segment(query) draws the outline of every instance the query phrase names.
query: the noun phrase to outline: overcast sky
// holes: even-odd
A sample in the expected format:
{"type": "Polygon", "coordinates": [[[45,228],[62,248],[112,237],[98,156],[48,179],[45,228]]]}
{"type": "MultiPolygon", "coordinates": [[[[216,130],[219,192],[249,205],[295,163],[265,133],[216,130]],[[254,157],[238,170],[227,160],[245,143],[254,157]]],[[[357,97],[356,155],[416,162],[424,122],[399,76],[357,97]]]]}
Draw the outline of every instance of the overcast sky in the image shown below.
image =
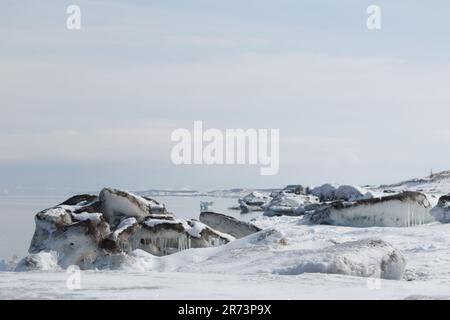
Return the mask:
{"type": "Polygon", "coordinates": [[[365,184],[387,183],[450,168],[450,57],[448,1],[321,1],[279,0],[104,1],[2,1],[0,13],[0,189],[42,189],[95,190],[105,185],[129,189],[182,188],[212,189],[234,187],[277,187],[292,183],[311,185],[327,182],[365,184]],[[276,176],[259,176],[259,166],[174,166],[170,160],[170,133],[177,128],[192,129],[194,120],[202,120],[205,128],[280,128],[280,171],[276,176]],[[370,32],[366,26],[366,7],[375,3],[382,8],[382,30],[370,32]],[[66,28],[66,7],[74,3],[81,7],[81,30],[71,31],[66,28]]]}

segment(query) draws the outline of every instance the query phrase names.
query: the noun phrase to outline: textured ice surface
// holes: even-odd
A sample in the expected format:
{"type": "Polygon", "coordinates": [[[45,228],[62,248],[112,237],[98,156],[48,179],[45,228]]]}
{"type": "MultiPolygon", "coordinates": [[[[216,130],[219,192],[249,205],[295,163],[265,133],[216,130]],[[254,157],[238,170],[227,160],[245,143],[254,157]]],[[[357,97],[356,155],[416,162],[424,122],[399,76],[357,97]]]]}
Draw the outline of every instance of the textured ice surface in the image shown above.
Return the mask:
{"type": "Polygon", "coordinates": [[[309,223],[360,227],[371,227],[375,226],[398,227],[408,227],[428,223],[436,221],[430,213],[431,206],[425,195],[414,192],[405,192],[405,193],[378,198],[363,200],[354,203],[336,202],[325,205],[313,212],[307,214],[305,218],[309,223]]]}
{"type": "Polygon", "coordinates": [[[200,221],[218,231],[231,235],[236,238],[241,238],[254,233],[260,231],[261,229],[252,224],[248,222],[241,221],[235,218],[225,215],[217,213],[211,212],[202,212],[200,215],[200,221]]]}

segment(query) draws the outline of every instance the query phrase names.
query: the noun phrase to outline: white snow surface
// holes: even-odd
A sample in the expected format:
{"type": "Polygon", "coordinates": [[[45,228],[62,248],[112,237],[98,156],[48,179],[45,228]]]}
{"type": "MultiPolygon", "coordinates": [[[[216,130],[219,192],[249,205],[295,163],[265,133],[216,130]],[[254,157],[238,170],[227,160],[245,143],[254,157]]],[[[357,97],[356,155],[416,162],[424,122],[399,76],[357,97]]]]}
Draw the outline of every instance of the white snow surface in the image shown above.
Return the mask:
{"type": "Polygon", "coordinates": [[[31,254],[20,261],[16,267],[14,271],[33,271],[37,270],[42,271],[56,271],[61,269],[58,264],[58,254],[54,251],[45,252],[47,251],[42,251],[35,254],[31,254]]]}
{"type": "Polygon", "coordinates": [[[262,231],[219,247],[208,248],[208,250],[198,249],[187,250],[163,257],[156,257],[141,250],[136,250],[129,255],[123,255],[123,260],[118,268],[130,270],[169,272],[230,273],[243,274],[276,274],[293,275],[305,273],[330,273],[369,277],[370,276],[392,279],[401,279],[405,268],[406,261],[402,254],[384,241],[372,239],[367,239],[337,244],[331,244],[325,248],[316,250],[308,249],[284,249],[283,234],[274,229],[267,229],[262,231]],[[392,257],[392,261],[387,261],[392,257]]]}
{"type": "Polygon", "coordinates": [[[101,221],[102,213],[94,213],[82,212],[80,213],[72,213],[72,217],[77,220],[80,221],[85,221],[89,220],[98,223],[101,221]]]}
{"type": "Polygon", "coordinates": [[[67,213],[66,210],[70,210],[73,208],[70,206],[66,206],[63,205],[45,210],[45,216],[49,217],[50,218],[58,218],[63,215],[67,213]]]}
{"type": "Polygon", "coordinates": [[[116,230],[114,231],[113,235],[114,239],[117,239],[121,233],[138,222],[137,221],[134,217],[130,217],[132,218],[127,218],[121,221],[116,230]]]}
{"type": "Polygon", "coordinates": [[[0,298],[18,298],[65,299],[69,298],[112,299],[302,299],[390,299],[450,297],[450,224],[437,223],[406,228],[393,228],[383,227],[359,228],[313,225],[304,225],[298,217],[261,217],[252,222],[263,228],[274,228],[278,230],[264,241],[243,243],[238,240],[223,247],[186,250],[163,258],[152,257],[141,251],[134,251],[129,258],[122,261],[120,271],[81,271],[81,290],[74,291],[67,289],[66,282],[69,275],[64,272],[0,272],[0,298]],[[285,262],[290,259],[297,261],[293,252],[320,252],[337,243],[361,240],[370,238],[383,239],[402,252],[407,261],[405,273],[402,280],[390,280],[321,273],[302,273],[291,275],[272,272],[285,264],[277,262],[275,257],[282,257],[285,262]],[[288,241],[283,245],[276,242],[282,237],[288,241]]]}

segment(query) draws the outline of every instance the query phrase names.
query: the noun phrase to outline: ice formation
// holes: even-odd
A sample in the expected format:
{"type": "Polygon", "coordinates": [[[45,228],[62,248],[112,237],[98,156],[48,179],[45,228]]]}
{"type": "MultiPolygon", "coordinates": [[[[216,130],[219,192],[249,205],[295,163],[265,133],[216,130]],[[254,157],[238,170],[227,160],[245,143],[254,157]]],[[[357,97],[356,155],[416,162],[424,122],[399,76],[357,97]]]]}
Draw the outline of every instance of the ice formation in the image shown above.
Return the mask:
{"type": "Polygon", "coordinates": [[[441,222],[444,223],[450,223],[450,194],[440,197],[437,205],[432,209],[431,214],[436,220],[441,222]]]}
{"type": "Polygon", "coordinates": [[[200,221],[213,228],[224,233],[229,234],[237,238],[241,238],[254,233],[260,231],[261,229],[254,225],[250,223],[239,220],[229,216],[213,212],[201,212],[200,217],[200,221]]]}
{"type": "Polygon", "coordinates": [[[280,192],[268,205],[264,213],[265,216],[290,215],[298,215],[303,214],[304,207],[310,206],[310,205],[314,206],[319,203],[319,198],[313,195],[306,195],[291,193],[284,192],[280,192]]]}
{"type": "Polygon", "coordinates": [[[57,265],[66,268],[71,265],[77,265],[83,269],[90,269],[106,256],[122,252],[126,253],[138,249],[160,256],[191,248],[198,248],[221,245],[233,241],[234,237],[214,229],[196,220],[186,220],[177,218],[166,210],[165,206],[151,199],[137,196],[129,192],[110,188],[104,188],[98,197],[93,195],[79,195],[71,198],[61,204],[38,213],[35,217],[36,228],[29,249],[30,256],[25,259],[23,264],[29,268],[47,266],[40,261],[46,257],[46,252],[55,252],[57,265]]]}
{"type": "Polygon", "coordinates": [[[135,217],[138,221],[142,221],[146,217],[151,214],[156,213],[165,212],[165,207],[162,205],[151,199],[137,196],[125,191],[109,188],[105,188],[100,192],[99,199],[102,205],[102,212],[110,225],[117,225],[125,217],[135,217]]]}
{"type": "Polygon", "coordinates": [[[243,197],[238,200],[240,209],[242,213],[245,213],[255,211],[264,211],[264,210],[267,205],[272,199],[272,197],[268,194],[256,191],[254,191],[243,197]]]}
{"type": "Polygon", "coordinates": [[[434,217],[430,214],[431,206],[425,195],[417,192],[405,192],[403,193],[377,198],[361,200],[350,202],[338,201],[324,204],[319,208],[306,214],[304,220],[310,223],[358,227],[371,227],[375,226],[392,227],[406,227],[424,224],[434,221],[434,217]]]}

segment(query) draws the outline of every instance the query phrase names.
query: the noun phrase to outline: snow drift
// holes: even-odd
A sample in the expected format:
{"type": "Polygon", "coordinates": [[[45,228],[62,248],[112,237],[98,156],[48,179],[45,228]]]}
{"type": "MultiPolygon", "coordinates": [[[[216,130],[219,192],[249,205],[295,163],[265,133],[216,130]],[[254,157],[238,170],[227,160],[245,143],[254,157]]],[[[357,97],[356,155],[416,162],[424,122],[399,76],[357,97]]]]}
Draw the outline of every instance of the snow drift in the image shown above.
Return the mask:
{"type": "Polygon", "coordinates": [[[378,277],[386,279],[402,279],[406,264],[406,260],[402,253],[383,240],[375,239],[367,239],[337,244],[318,250],[311,250],[287,249],[285,235],[272,227],[219,247],[214,247],[202,249],[193,249],[162,257],[156,257],[140,250],[136,250],[127,255],[123,254],[109,257],[103,264],[104,268],[112,269],[167,272],[210,273],[245,274],[271,274],[290,275],[306,273],[330,273],[366,277],[378,277]]]}
{"type": "Polygon", "coordinates": [[[342,243],[315,252],[303,254],[298,261],[294,265],[275,270],[276,273],[287,275],[292,275],[304,273],[328,273],[367,277],[372,277],[395,280],[402,279],[406,265],[406,260],[402,253],[383,240],[377,239],[368,239],[342,243]]]}

